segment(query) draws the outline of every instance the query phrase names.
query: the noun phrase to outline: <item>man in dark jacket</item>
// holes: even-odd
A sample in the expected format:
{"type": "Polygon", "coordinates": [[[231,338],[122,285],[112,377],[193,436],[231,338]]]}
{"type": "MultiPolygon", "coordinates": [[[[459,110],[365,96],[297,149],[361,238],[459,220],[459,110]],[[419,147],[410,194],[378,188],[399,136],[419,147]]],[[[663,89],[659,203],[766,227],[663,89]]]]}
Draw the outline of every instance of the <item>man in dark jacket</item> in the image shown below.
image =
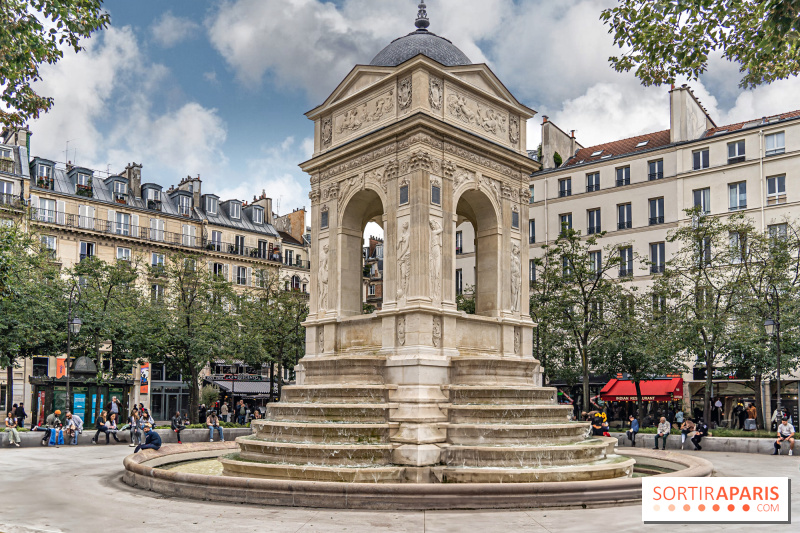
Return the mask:
{"type": "Polygon", "coordinates": [[[116,396],[111,397],[111,401],[106,404],[105,409],[106,412],[109,417],[114,412],[117,416],[117,420],[121,420],[124,413],[123,412],[122,405],[116,396]]]}
{"type": "Polygon", "coordinates": [[[708,435],[708,426],[704,423],[703,419],[699,419],[696,424],[695,429],[696,432],[694,437],[691,439],[696,451],[702,450],[700,443],[703,437],[708,435]]]}
{"type": "Polygon", "coordinates": [[[182,445],[180,432],[186,427],[183,422],[183,418],[180,413],[181,412],[176,412],[174,416],[172,417],[171,422],[171,429],[176,433],[177,437],[177,442],[182,445]]]}
{"type": "Polygon", "coordinates": [[[24,422],[28,415],[25,411],[23,402],[19,402],[21,403],[16,407],[14,415],[16,417],[18,426],[20,428],[24,428],[24,422]]]}
{"type": "Polygon", "coordinates": [[[150,449],[157,450],[161,448],[162,442],[159,434],[154,430],[150,424],[145,424],[144,428],[145,438],[145,443],[139,445],[135,448],[134,453],[136,453],[144,449],[150,449]]]}

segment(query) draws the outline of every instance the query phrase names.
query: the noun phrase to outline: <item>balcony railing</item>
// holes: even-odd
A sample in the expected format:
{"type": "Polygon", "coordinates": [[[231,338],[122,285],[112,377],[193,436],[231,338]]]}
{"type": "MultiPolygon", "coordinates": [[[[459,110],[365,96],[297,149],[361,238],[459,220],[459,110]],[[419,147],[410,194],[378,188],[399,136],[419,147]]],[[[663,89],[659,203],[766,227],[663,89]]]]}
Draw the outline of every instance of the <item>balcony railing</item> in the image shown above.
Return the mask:
{"type": "Polygon", "coordinates": [[[745,157],[743,154],[742,156],[730,157],[728,159],[728,164],[733,164],[743,162],[745,161],[745,157]]]}
{"type": "Polygon", "coordinates": [[[619,271],[619,276],[622,277],[626,277],[633,276],[633,268],[631,267],[629,268],[620,268],[619,271]]]}
{"type": "Polygon", "coordinates": [[[663,172],[657,172],[653,173],[649,173],[648,176],[648,181],[652,181],[664,178],[663,177],[663,172]]]}
{"type": "Polygon", "coordinates": [[[120,193],[116,192],[112,194],[116,203],[125,204],[129,203],[128,202],[128,195],[124,193],[120,193]]]}
{"type": "Polygon", "coordinates": [[[623,179],[617,179],[616,182],[616,186],[618,187],[628,185],[630,185],[630,178],[627,178],[623,179]]]}
{"type": "Polygon", "coordinates": [[[664,222],[664,216],[662,215],[663,216],[650,217],[649,220],[649,225],[654,225],[663,224],[664,222]]]}
{"type": "Polygon", "coordinates": [[[618,223],[618,230],[629,229],[633,226],[631,221],[621,221],[619,222],[618,223]]]}
{"type": "Polygon", "coordinates": [[[162,202],[159,200],[148,199],[150,200],[147,200],[147,208],[151,210],[161,211],[162,207],[162,202]]]}
{"type": "Polygon", "coordinates": [[[729,209],[730,211],[734,211],[747,209],[747,205],[745,204],[739,204],[741,205],[730,206],[729,209]]]}
{"type": "Polygon", "coordinates": [[[5,206],[15,208],[20,208],[24,205],[23,202],[18,195],[8,194],[0,194],[0,206],[5,206]]]}
{"type": "Polygon", "coordinates": [[[91,185],[87,185],[77,184],[76,187],[76,195],[89,198],[93,198],[93,189],[91,185]]]}
{"type": "Polygon", "coordinates": [[[54,179],[40,176],[36,178],[36,186],[42,189],[54,190],[54,179]]]}
{"type": "Polygon", "coordinates": [[[595,225],[597,226],[589,226],[588,229],[588,234],[593,234],[600,233],[601,231],[601,226],[599,225],[595,225]]]}
{"type": "Polygon", "coordinates": [[[10,174],[14,174],[14,159],[0,159],[0,172],[4,172],[10,174]]]}
{"type": "Polygon", "coordinates": [[[654,274],[663,273],[665,269],[665,265],[663,264],[654,265],[656,264],[650,266],[650,270],[651,274],[654,274]]]}
{"type": "Polygon", "coordinates": [[[563,189],[559,190],[559,197],[566,197],[571,196],[571,188],[567,188],[569,189],[563,189]]]}
{"type": "Polygon", "coordinates": [[[588,184],[586,188],[586,192],[592,192],[599,191],[600,189],[600,185],[598,184],[588,184]]]}

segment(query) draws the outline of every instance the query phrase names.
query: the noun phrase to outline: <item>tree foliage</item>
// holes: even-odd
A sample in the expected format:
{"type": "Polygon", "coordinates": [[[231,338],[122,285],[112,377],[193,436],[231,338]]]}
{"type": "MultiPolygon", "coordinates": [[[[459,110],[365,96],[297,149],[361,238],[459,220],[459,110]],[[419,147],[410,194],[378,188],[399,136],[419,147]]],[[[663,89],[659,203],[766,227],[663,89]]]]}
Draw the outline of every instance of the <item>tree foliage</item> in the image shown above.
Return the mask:
{"type": "Polygon", "coordinates": [[[33,88],[33,83],[41,79],[39,68],[44,63],[54,64],[62,58],[65,48],[78,52],[83,49],[80,40],[107,26],[110,20],[109,15],[102,8],[102,0],[3,0],[0,4],[0,60],[0,100],[4,105],[0,107],[0,124],[7,126],[21,126],[30,119],[38,118],[40,113],[49,111],[53,104],[53,98],[38,94],[33,88]]]}
{"type": "Polygon", "coordinates": [[[680,76],[696,81],[707,69],[709,56],[716,53],[739,65],[742,75],[740,87],[749,88],[797,75],[800,70],[800,0],[620,0],[618,6],[602,11],[601,19],[609,26],[609,33],[614,36],[614,44],[625,50],[621,55],[609,57],[610,64],[619,72],[633,71],[645,86],[675,83],[680,76]]]}

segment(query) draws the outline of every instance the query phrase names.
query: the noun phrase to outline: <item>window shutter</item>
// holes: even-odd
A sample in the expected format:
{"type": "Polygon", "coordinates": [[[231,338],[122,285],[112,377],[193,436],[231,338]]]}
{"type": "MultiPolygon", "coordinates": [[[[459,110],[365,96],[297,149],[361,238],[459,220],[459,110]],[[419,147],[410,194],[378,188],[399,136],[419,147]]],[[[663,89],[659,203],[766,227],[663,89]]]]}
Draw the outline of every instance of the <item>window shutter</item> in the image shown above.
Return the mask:
{"type": "Polygon", "coordinates": [[[115,226],[116,215],[116,211],[109,209],[108,212],[108,231],[114,234],[116,225],[115,226]]]}
{"type": "Polygon", "coordinates": [[[225,264],[223,268],[223,277],[225,280],[226,281],[230,281],[229,274],[229,265],[227,264],[225,264]]]}
{"type": "Polygon", "coordinates": [[[208,263],[208,269],[209,277],[213,279],[214,276],[213,263],[214,262],[210,261],[208,263]]]}
{"type": "Polygon", "coordinates": [[[39,201],[39,196],[32,194],[30,196],[30,206],[32,209],[32,215],[34,219],[40,219],[40,215],[37,214],[37,212],[40,208],[39,201]]]}
{"type": "Polygon", "coordinates": [[[135,214],[134,214],[132,215],[131,216],[131,234],[132,236],[137,238],[140,236],[139,225],[139,215],[135,214]]]}
{"type": "Polygon", "coordinates": [[[252,269],[251,267],[247,267],[247,273],[246,282],[247,286],[251,286],[252,284],[252,269]]]}
{"type": "Polygon", "coordinates": [[[190,246],[194,247],[194,245],[195,247],[197,242],[196,239],[196,229],[198,229],[194,226],[190,226],[190,233],[191,239],[190,246]]]}
{"type": "Polygon", "coordinates": [[[65,225],[65,202],[60,200],[56,202],[57,207],[56,208],[57,213],[56,214],[56,220],[57,224],[61,225],[65,225]]]}

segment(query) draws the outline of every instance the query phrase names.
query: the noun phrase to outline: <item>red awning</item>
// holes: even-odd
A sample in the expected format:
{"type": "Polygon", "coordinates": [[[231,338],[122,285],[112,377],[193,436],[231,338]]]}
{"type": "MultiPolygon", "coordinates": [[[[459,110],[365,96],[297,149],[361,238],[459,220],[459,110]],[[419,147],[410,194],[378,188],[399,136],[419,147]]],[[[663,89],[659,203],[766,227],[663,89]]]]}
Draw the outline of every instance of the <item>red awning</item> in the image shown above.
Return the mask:
{"type": "MultiPolygon", "coordinates": [[[[682,398],[683,392],[683,378],[671,378],[667,379],[663,379],[639,382],[643,401],[653,401],[664,402],[676,400],[682,398]]],[[[629,380],[611,379],[604,387],[601,391],[600,396],[603,401],[636,401],[637,399],[635,384],[629,380]]]]}

